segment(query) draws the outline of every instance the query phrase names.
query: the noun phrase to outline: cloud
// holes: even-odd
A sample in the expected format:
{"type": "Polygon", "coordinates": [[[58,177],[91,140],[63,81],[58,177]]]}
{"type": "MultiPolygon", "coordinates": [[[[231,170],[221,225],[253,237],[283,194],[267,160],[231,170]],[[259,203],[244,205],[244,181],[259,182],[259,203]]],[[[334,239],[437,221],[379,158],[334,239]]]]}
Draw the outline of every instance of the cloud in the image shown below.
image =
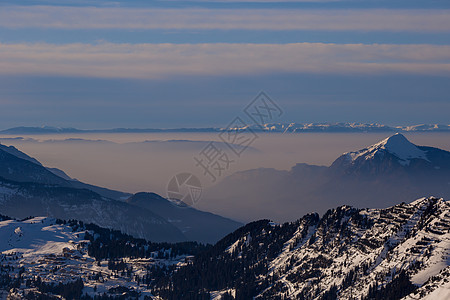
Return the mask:
{"type": "Polygon", "coordinates": [[[260,30],[317,30],[340,31],[398,31],[421,32],[450,32],[450,10],[417,9],[411,10],[363,9],[342,10],[296,9],[178,9],[119,8],[35,6],[31,7],[13,6],[3,6],[0,12],[0,27],[9,28],[38,28],[75,29],[216,29],[230,30],[235,29],[260,30]]]}
{"type": "Polygon", "coordinates": [[[165,78],[178,75],[243,75],[281,73],[383,74],[395,72],[418,74],[450,75],[450,46],[432,45],[348,44],[303,43],[287,44],[119,44],[108,43],[96,44],[74,44],[58,45],[42,43],[43,44],[0,44],[0,75],[54,75],[111,78],[165,78]]]}

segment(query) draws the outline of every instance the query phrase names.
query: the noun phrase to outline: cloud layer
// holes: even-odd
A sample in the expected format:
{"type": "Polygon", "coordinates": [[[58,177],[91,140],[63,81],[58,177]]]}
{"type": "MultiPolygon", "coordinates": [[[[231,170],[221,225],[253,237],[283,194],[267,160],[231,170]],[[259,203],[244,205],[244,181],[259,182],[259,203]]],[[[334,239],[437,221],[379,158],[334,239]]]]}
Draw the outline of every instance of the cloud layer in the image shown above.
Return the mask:
{"type": "Polygon", "coordinates": [[[111,8],[36,6],[29,7],[13,6],[5,6],[0,11],[0,27],[9,28],[35,28],[78,29],[219,29],[227,30],[234,29],[261,30],[317,30],[340,31],[371,31],[450,32],[450,10],[421,10],[353,9],[349,10],[325,9],[316,10],[284,9],[186,9],[111,8]]]}
{"type": "Polygon", "coordinates": [[[94,45],[88,44],[77,44],[57,45],[45,44],[0,44],[0,75],[52,75],[118,78],[163,78],[175,75],[245,75],[271,73],[346,73],[379,74],[397,72],[419,74],[431,74],[450,75],[450,46],[424,45],[384,45],[304,43],[286,44],[118,44],[106,43],[94,45]]]}

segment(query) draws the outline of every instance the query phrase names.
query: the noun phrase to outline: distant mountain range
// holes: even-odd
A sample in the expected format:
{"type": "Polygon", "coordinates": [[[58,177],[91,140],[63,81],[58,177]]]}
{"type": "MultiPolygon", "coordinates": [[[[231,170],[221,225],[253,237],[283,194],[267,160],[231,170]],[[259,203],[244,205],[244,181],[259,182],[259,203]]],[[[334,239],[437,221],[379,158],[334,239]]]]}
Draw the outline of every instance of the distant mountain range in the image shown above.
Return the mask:
{"type": "Polygon", "coordinates": [[[231,128],[210,127],[202,128],[176,128],[166,129],[146,128],[148,129],[130,128],[98,129],[85,130],[74,128],[63,128],[46,126],[40,127],[17,127],[1,130],[0,134],[9,135],[60,134],[83,133],[144,133],[167,132],[219,132],[230,129],[241,130],[245,130],[248,128],[254,131],[263,132],[291,132],[295,133],[306,132],[430,132],[450,132],[450,125],[442,124],[424,124],[404,126],[391,126],[375,123],[353,123],[349,122],[347,123],[267,123],[262,126],[256,125],[251,125],[243,127],[231,128]]]}
{"type": "Polygon", "coordinates": [[[262,126],[256,125],[250,125],[245,127],[233,128],[237,130],[243,130],[249,128],[255,131],[291,133],[312,132],[426,132],[430,131],[437,132],[450,132],[450,125],[430,124],[423,124],[407,126],[391,126],[375,123],[267,123],[262,126]]]}
{"type": "Polygon", "coordinates": [[[14,135],[21,134],[37,135],[42,134],[60,134],[83,133],[143,133],[166,132],[215,132],[220,130],[220,128],[185,128],[163,129],[155,129],[149,128],[145,129],[133,128],[124,128],[102,129],[86,129],[88,130],[73,128],[64,128],[47,126],[37,127],[28,127],[22,126],[20,127],[16,127],[3,130],[0,130],[0,134],[14,135]]]}
{"type": "Polygon", "coordinates": [[[266,218],[272,218],[282,221],[295,219],[296,215],[317,211],[324,212],[330,207],[346,204],[361,208],[368,207],[386,207],[400,201],[406,201],[426,195],[433,195],[446,198],[450,197],[450,152],[432,147],[417,146],[408,141],[402,134],[396,134],[364,149],[343,154],[334,161],[330,167],[298,163],[288,171],[272,169],[257,169],[238,172],[227,177],[203,196],[209,200],[200,202],[202,209],[213,210],[219,214],[244,220],[266,218]]]}
{"type": "Polygon", "coordinates": [[[150,240],[171,242],[184,241],[197,241],[207,243],[213,243],[243,224],[213,214],[199,211],[190,207],[181,207],[166,199],[154,194],[141,193],[134,195],[91,185],[72,179],[59,169],[47,168],[38,161],[15,148],[11,146],[0,145],[0,213],[17,218],[24,218],[30,216],[47,216],[64,219],[75,219],[109,228],[120,230],[125,233],[150,240]]]}

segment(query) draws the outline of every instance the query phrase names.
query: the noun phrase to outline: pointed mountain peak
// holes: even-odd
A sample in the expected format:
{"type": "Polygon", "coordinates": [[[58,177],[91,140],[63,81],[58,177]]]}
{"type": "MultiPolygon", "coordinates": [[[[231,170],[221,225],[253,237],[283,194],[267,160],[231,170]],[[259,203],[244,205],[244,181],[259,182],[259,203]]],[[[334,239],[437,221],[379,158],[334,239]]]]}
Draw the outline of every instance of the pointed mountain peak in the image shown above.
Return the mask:
{"type": "Polygon", "coordinates": [[[396,148],[400,147],[401,148],[410,147],[412,146],[417,148],[417,146],[410,142],[405,136],[400,133],[397,133],[393,135],[374,145],[382,145],[386,147],[387,148],[396,148]]]}
{"type": "Polygon", "coordinates": [[[406,143],[411,143],[403,134],[399,133],[395,133],[395,134],[385,139],[385,141],[400,141],[406,143]]]}
{"type": "Polygon", "coordinates": [[[422,150],[412,143],[403,135],[397,132],[396,134],[384,140],[377,145],[380,149],[384,149],[388,152],[395,155],[402,161],[409,163],[409,160],[416,158],[423,159],[427,160],[426,152],[422,150]]]}
{"type": "Polygon", "coordinates": [[[405,136],[399,133],[397,133],[375,144],[364,149],[358,151],[345,153],[347,157],[352,163],[361,158],[365,160],[369,160],[373,159],[377,155],[384,155],[386,152],[393,155],[398,158],[399,163],[403,165],[408,165],[412,159],[421,159],[428,160],[426,153],[427,152],[422,150],[414,144],[409,141],[405,136]]]}

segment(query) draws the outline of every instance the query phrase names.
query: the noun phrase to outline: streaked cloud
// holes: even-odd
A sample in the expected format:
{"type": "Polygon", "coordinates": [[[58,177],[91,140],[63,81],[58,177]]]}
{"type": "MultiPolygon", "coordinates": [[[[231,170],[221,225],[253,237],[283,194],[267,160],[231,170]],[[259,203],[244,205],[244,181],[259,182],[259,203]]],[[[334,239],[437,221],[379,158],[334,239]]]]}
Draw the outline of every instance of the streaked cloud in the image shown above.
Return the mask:
{"type": "Polygon", "coordinates": [[[450,75],[450,46],[425,45],[351,44],[300,43],[290,44],[121,44],[104,43],[96,45],[86,44],[69,44],[65,45],[43,44],[0,44],[0,75],[53,75],[116,78],[165,78],[177,75],[243,75],[281,73],[379,74],[396,72],[418,74],[450,75]]]}
{"type": "Polygon", "coordinates": [[[423,9],[405,10],[371,9],[354,9],[348,10],[326,9],[195,9],[188,8],[184,9],[115,8],[36,6],[29,7],[23,6],[4,6],[0,11],[0,27],[7,28],[52,28],[73,30],[78,29],[220,29],[228,30],[233,29],[268,30],[319,30],[342,31],[397,31],[420,32],[450,32],[450,10],[423,9]]]}

